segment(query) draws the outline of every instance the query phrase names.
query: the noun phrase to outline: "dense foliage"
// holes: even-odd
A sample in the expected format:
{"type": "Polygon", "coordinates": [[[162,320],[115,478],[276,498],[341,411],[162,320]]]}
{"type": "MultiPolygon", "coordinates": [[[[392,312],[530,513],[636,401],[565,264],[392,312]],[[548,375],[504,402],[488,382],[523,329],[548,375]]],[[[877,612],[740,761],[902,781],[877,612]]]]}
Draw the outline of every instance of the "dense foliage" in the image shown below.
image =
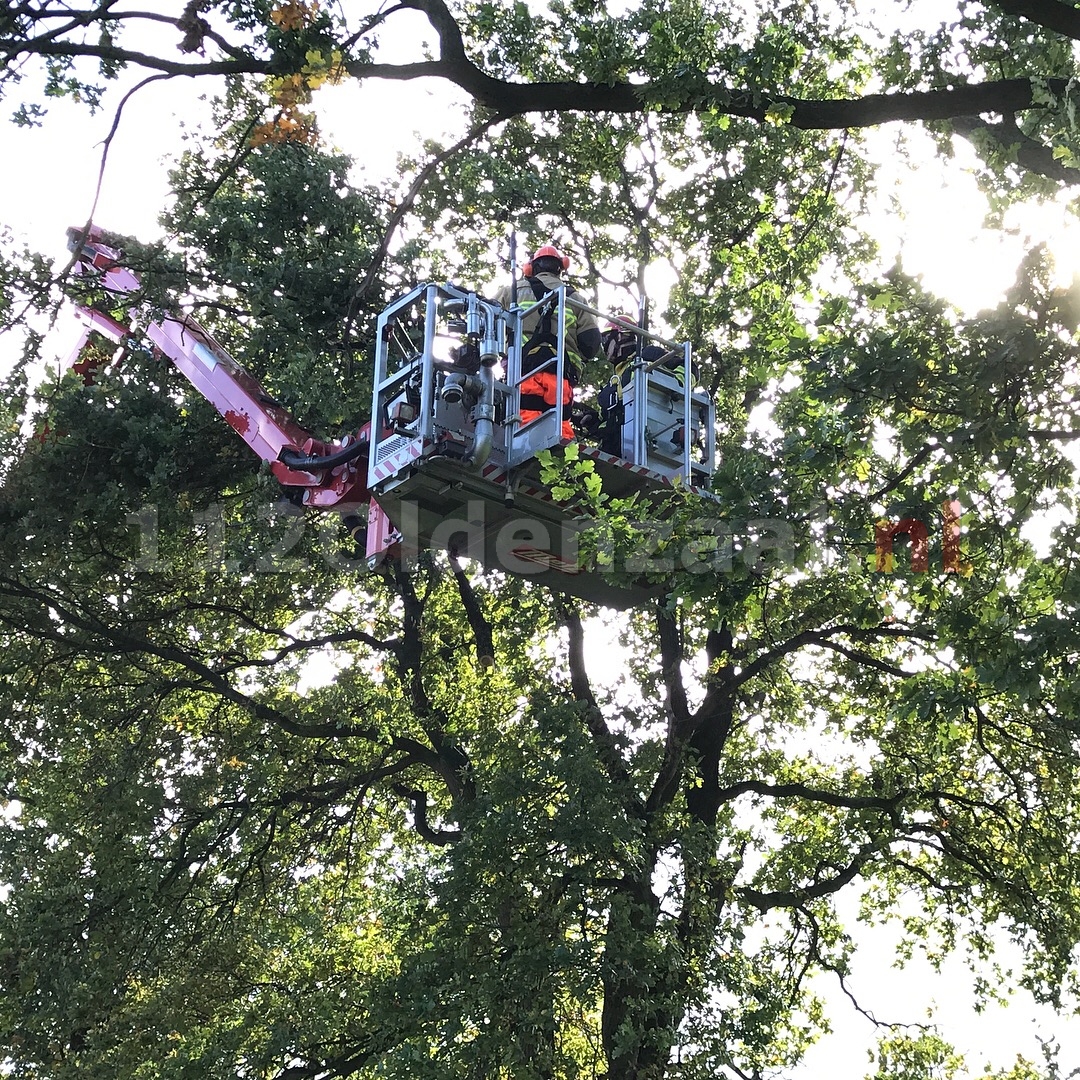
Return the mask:
{"type": "MultiPolygon", "coordinates": [[[[992,969],[994,943],[1012,939],[1024,964],[1011,981],[1063,1010],[1075,1003],[1080,915],[1077,638],[1080,598],[1075,531],[1042,524],[1047,506],[1072,520],[1079,297],[1055,288],[1045,253],[1032,251],[1002,305],[967,320],[897,269],[881,274],[857,219],[874,174],[854,129],[897,118],[974,141],[994,204],[1055,190],[1074,176],[1076,6],[1056,0],[958,4],[932,24],[907,11],[893,34],[850,6],[647,0],[610,15],[590,4],[405,3],[360,15],[310,3],[191,1],[181,17],[21,2],[0,13],[4,89],[19,121],[48,123],[47,98],[73,94],[94,105],[111,79],[200,75],[220,93],[216,122],[177,159],[165,245],[125,245],[154,309],[184,303],[312,430],[334,435],[364,419],[375,315],[402,286],[439,275],[488,288],[508,226],[570,246],[586,280],[631,299],[649,268],[667,263],[674,281],[663,320],[691,342],[720,414],[718,492],[733,545],[711,574],[668,574],[665,598],[606,614],[446,556],[366,576],[336,519],[292,518],[231,429],[137,342],[88,386],[69,373],[34,383],[38,338],[28,333],[0,399],[0,799],[0,1072],[26,1078],[610,1077],[614,1080],[787,1075],[824,1028],[818,974],[845,989],[855,943],[891,919],[901,922],[902,951],[971,954],[987,999],[1010,983],[992,969]],[[312,113],[322,82],[431,76],[454,82],[474,100],[459,141],[402,164],[401,177],[358,182],[346,157],[321,147],[312,113]],[[874,523],[920,518],[934,535],[929,572],[878,572],[874,523]],[[382,63],[379,39],[410,11],[435,34],[410,63],[382,63]],[[962,561],[945,566],[937,527],[943,501],[963,504],[962,561]],[[789,529],[791,552],[759,550],[763,519],[789,529]],[[857,902],[868,926],[845,922],[857,902]]],[[[7,244],[1,313],[13,332],[66,293],[93,292],[7,244]]],[[[874,1080],[963,1075],[964,1063],[936,1033],[894,1030],[880,1043],[874,1080]]],[[[665,542],[680,554],[694,506],[676,500],[665,542]]],[[[997,1062],[1009,1080],[1056,1075],[1052,1046],[1046,1064],[997,1062]]]]}

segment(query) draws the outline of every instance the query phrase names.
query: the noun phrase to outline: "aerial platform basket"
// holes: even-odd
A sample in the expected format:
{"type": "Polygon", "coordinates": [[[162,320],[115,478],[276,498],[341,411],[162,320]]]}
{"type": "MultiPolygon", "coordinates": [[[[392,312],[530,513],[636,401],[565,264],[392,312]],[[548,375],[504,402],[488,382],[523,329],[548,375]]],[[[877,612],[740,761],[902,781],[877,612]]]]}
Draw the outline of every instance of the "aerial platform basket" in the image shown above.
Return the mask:
{"type": "MultiPolygon", "coordinates": [[[[582,503],[558,501],[543,480],[537,454],[564,452],[561,415],[555,409],[521,419],[520,402],[523,380],[549,368],[556,386],[562,386],[568,309],[608,318],[559,288],[530,308],[548,314],[557,334],[557,352],[548,363],[522,375],[524,306],[509,309],[451,285],[423,284],[389,306],[379,318],[371,418],[354,432],[326,442],[303,429],[189,314],[142,311],[143,329],[90,305],[77,309],[84,326],[71,363],[89,385],[103,363],[81,351],[95,332],[124,349],[140,336],[177,368],[264,461],[300,507],[341,514],[357,539],[364,527],[357,515],[367,505],[365,552],[368,567],[445,548],[500,569],[603,604],[624,607],[639,602],[646,591],[636,567],[582,556],[581,533],[594,527],[582,503]]],[[[636,357],[620,381],[622,424],[603,445],[620,453],[604,453],[584,439],[575,445],[580,458],[589,459],[609,496],[642,495],[643,516],[677,487],[703,500],[703,519],[717,519],[717,505],[708,490],[714,470],[715,418],[711,398],[669,368],[691,372],[689,345],[675,345],[620,319],[610,319],[636,338],[636,357]]],[[[95,227],[69,229],[74,269],[115,294],[137,294],[142,287],[112,236],[95,227]]],[[[593,361],[576,392],[584,406],[612,376],[605,362],[593,361]]]]}
{"type": "MultiPolygon", "coordinates": [[[[557,455],[565,445],[560,414],[555,408],[524,424],[519,409],[524,307],[509,310],[453,285],[425,284],[388,306],[379,318],[367,484],[378,504],[400,531],[405,559],[425,550],[452,549],[462,555],[598,603],[624,608],[642,600],[646,587],[628,584],[624,568],[584,558],[579,538],[593,523],[580,506],[555,500],[542,480],[537,454],[547,449],[557,455]]],[[[677,486],[702,498],[715,517],[715,502],[708,489],[714,469],[715,415],[711,396],[693,388],[691,377],[680,382],[663,364],[675,355],[686,373],[691,371],[689,346],[673,344],[621,320],[614,320],[652,349],[642,349],[624,379],[621,455],[605,453],[582,437],[577,456],[591,460],[606,493],[621,498],[637,491],[654,503],[677,486]]],[[[560,347],[549,365],[559,386],[563,377],[568,307],[605,317],[560,288],[539,302],[550,311],[560,347]]],[[[574,396],[589,405],[612,372],[603,359],[589,362],[574,396]]]]}

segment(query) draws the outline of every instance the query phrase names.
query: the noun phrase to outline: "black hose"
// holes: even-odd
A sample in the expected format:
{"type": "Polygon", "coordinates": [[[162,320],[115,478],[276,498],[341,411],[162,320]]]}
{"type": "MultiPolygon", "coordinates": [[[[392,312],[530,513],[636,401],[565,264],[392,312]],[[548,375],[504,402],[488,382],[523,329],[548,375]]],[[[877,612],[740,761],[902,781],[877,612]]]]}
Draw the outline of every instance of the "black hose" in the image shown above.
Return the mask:
{"type": "Polygon", "coordinates": [[[358,440],[352,444],[333,454],[325,456],[313,456],[305,455],[291,448],[284,448],[279,455],[279,460],[292,470],[307,471],[331,469],[346,463],[367,452],[369,445],[367,441],[358,440]]]}

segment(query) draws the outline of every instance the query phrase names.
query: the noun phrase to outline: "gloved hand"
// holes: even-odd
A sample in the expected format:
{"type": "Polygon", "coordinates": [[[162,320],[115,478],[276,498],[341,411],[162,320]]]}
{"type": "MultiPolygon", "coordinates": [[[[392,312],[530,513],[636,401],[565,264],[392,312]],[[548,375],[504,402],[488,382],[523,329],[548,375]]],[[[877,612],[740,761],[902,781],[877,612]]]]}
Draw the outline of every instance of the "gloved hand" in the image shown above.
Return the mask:
{"type": "Polygon", "coordinates": [[[601,427],[601,420],[597,411],[587,406],[575,406],[572,413],[571,419],[574,427],[589,437],[597,437],[601,427]]]}

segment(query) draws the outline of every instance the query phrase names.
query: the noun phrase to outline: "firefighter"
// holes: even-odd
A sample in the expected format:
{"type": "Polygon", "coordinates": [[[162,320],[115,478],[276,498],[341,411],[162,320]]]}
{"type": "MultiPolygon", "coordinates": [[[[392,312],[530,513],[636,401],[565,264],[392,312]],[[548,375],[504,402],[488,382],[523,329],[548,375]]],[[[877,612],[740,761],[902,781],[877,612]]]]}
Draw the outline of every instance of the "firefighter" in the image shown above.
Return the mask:
{"type": "MultiPolygon", "coordinates": [[[[550,311],[541,316],[534,312],[526,314],[523,319],[522,371],[520,417],[523,426],[557,406],[561,406],[562,424],[561,432],[563,440],[572,440],[575,436],[570,419],[574,388],[579,378],[583,361],[599,355],[602,335],[592,314],[577,311],[568,305],[566,309],[565,330],[567,351],[564,361],[564,378],[561,390],[556,385],[554,364],[537,371],[555,357],[557,352],[557,331],[552,327],[553,315],[550,311]]],[[[553,245],[547,244],[538,248],[530,261],[522,266],[522,279],[517,286],[517,302],[523,308],[533,307],[544,295],[565,285],[563,276],[571,261],[553,245]]],[[[495,299],[505,308],[511,307],[513,292],[511,286],[504,286],[495,299]]],[[[575,289],[567,288],[567,296],[579,296],[575,289]]]]}
{"type": "MultiPolygon", "coordinates": [[[[682,352],[671,352],[655,344],[643,345],[637,334],[614,321],[607,323],[602,338],[602,351],[612,367],[611,379],[598,393],[599,423],[596,430],[602,452],[622,457],[623,391],[632,378],[632,365],[640,350],[640,358],[647,366],[660,361],[659,369],[672,375],[681,387],[685,384],[685,370],[682,352]]],[[[621,312],[616,318],[629,323],[637,321],[632,317],[621,312]]]]}
{"type": "MultiPolygon", "coordinates": [[[[602,335],[602,351],[612,367],[612,374],[608,383],[602,387],[598,395],[599,424],[596,431],[601,451],[616,456],[622,456],[622,427],[623,423],[622,388],[629,381],[632,362],[637,350],[637,338],[632,334],[613,321],[608,323],[602,335]]],[[[617,317],[630,322],[635,321],[621,312],[617,317]]]]}

